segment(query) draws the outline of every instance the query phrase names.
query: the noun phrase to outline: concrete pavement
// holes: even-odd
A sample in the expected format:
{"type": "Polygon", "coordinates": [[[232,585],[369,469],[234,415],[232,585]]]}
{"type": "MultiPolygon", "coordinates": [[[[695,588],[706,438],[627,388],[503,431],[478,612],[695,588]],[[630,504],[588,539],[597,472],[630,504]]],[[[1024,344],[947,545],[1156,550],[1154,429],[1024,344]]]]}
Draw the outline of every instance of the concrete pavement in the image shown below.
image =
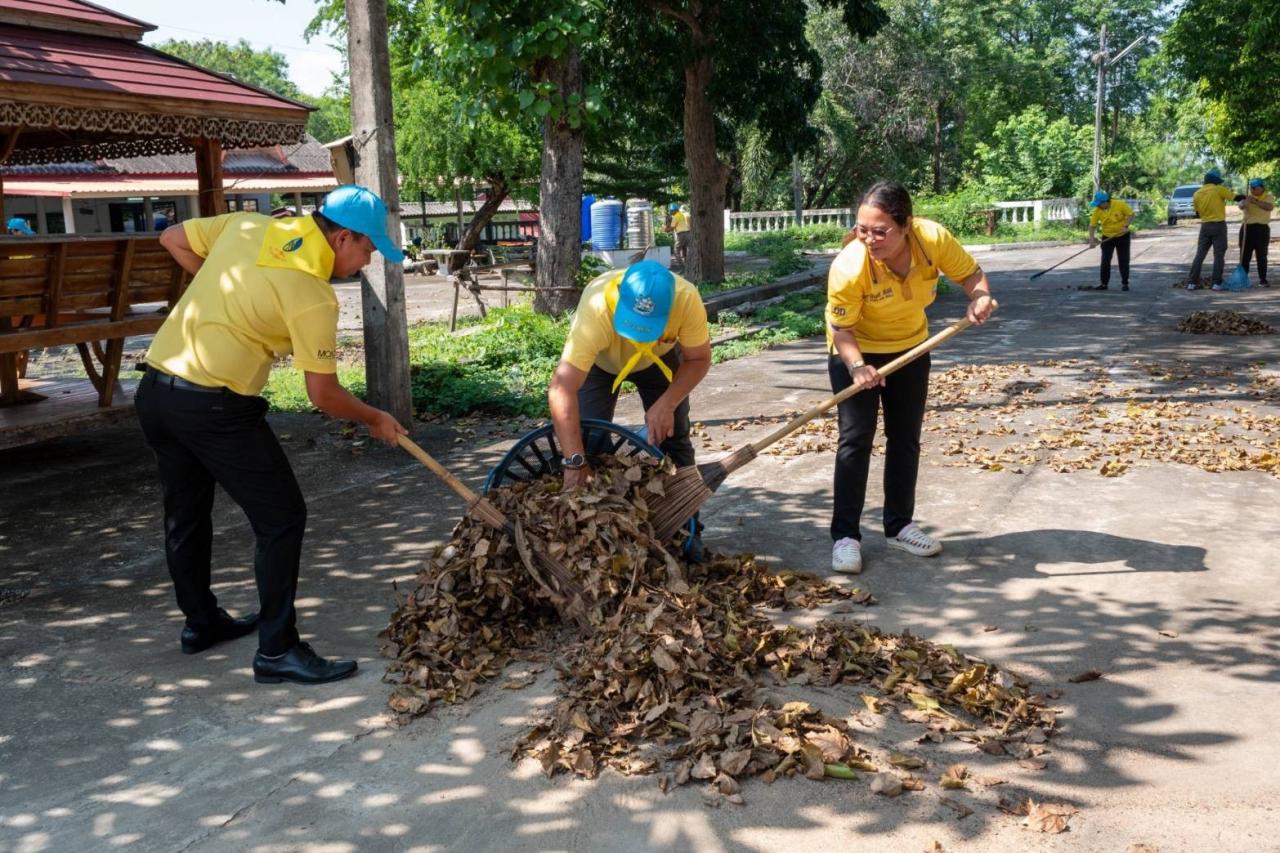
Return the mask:
{"type": "MultiPolygon", "coordinates": [[[[298,604],[302,628],[322,653],[360,657],[358,678],[312,689],[255,685],[249,672],[252,638],[186,658],[176,648],[181,623],[163,565],[154,470],[136,432],[125,427],[0,454],[0,850],[815,850],[919,851],[936,840],[949,850],[1115,850],[1144,842],[1163,851],[1250,851],[1274,848],[1279,783],[1280,601],[1274,582],[1280,479],[1261,472],[1211,473],[1186,465],[1147,462],[1114,479],[1031,464],[1020,474],[953,466],[940,449],[950,435],[926,432],[918,502],[920,520],[947,544],[940,558],[922,561],[886,549],[877,530],[879,458],[875,458],[865,523],[866,585],[881,603],[850,617],[948,642],[1062,691],[1060,727],[1040,772],[955,744],[902,747],[930,754],[929,782],[952,760],[1007,781],[998,788],[952,793],[975,813],[962,819],[930,790],[889,801],[869,793],[865,782],[751,781],[744,786],[747,807],[707,808],[696,785],[661,794],[653,778],[544,779],[534,766],[507,759],[515,739],[556,694],[550,670],[524,691],[487,689],[466,705],[441,709],[401,729],[388,725],[376,637],[393,605],[391,582],[409,583],[429,548],[446,537],[460,510],[458,501],[415,463],[395,451],[355,445],[317,417],[274,418],[310,502],[311,518],[298,604]],[[1081,810],[1064,836],[1036,836],[994,806],[999,794],[1072,804],[1081,810]],[[1069,676],[1093,667],[1106,673],[1099,681],[1069,685],[1069,676]]],[[[1188,293],[1168,287],[1185,269],[1195,230],[1188,226],[1134,244],[1133,292],[1078,293],[1074,286],[1095,281],[1090,253],[1031,284],[1026,278],[1071,250],[1050,248],[984,254],[1003,311],[989,327],[966,333],[935,355],[935,373],[957,365],[1085,359],[1124,382],[1132,360],[1186,361],[1193,366],[1280,369],[1275,338],[1190,337],[1173,331],[1177,318],[1194,309],[1221,305],[1253,311],[1280,327],[1280,292],[1188,293]]],[[[749,550],[781,565],[826,572],[831,457],[813,454],[762,457],[732,476],[706,507],[707,542],[718,550],[749,550]]],[[[810,340],[716,367],[692,404],[714,441],[738,444],[755,434],[728,428],[738,419],[808,406],[827,395],[822,342],[810,340]]],[[[241,513],[219,495],[214,579],[221,602],[237,612],[253,608],[251,543],[241,513]]],[[[416,437],[475,486],[509,443],[498,423],[422,427],[416,437]]],[[[796,694],[841,715],[860,703],[852,689],[804,689],[796,694]]],[[[1262,416],[1280,415],[1274,397],[1236,399],[1219,387],[1223,419],[1241,405],[1262,416]]],[[[935,326],[961,315],[962,299],[952,293],[933,308],[935,326]]],[[[889,744],[907,733],[867,731],[867,740],[889,744]]],[[[638,404],[626,400],[617,419],[638,422],[638,404]]]]}

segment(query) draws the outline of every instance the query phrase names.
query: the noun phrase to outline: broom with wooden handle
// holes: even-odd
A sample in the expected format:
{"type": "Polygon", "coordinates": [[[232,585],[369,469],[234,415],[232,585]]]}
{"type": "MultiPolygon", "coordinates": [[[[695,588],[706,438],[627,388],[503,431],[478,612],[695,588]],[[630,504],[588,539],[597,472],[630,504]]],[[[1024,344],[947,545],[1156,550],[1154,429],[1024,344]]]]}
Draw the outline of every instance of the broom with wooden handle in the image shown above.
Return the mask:
{"type": "Polygon", "coordinates": [[[410,438],[400,434],[398,444],[441,479],[465,501],[467,512],[488,526],[509,535],[526,570],[551,598],[558,608],[569,615],[584,629],[590,629],[584,590],[565,566],[536,547],[531,547],[521,526],[508,520],[492,503],[466,486],[410,438]],[[554,585],[544,576],[544,572],[554,581],[554,585]]]}
{"type": "MultiPolygon", "coordinates": [[[[797,430],[803,425],[868,387],[854,384],[809,410],[756,442],[742,446],[727,456],[714,462],[680,468],[663,480],[663,496],[650,518],[650,522],[658,538],[664,540],[676,535],[729,475],[754,459],[761,451],[797,430]]],[[[972,323],[967,316],[878,369],[880,375],[884,378],[968,328],[972,323]]]]}

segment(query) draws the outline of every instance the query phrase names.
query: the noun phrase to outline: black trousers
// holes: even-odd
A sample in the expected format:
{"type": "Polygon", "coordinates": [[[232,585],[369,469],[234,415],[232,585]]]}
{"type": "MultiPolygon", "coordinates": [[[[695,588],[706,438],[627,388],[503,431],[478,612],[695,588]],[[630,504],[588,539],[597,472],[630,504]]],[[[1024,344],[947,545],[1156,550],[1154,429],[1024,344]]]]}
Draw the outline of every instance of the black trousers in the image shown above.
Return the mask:
{"type": "MultiPolygon", "coordinates": [[[[612,421],[619,393],[611,390],[616,374],[608,372],[597,366],[593,366],[578,393],[579,417],[612,421]]],[[[695,465],[695,456],[690,434],[689,402],[687,398],[675,409],[673,433],[658,447],[679,466],[695,465]]],[[[669,387],[670,382],[655,364],[646,369],[628,374],[627,379],[635,384],[646,412],[669,387]]],[[[681,362],[678,345],[661,358],[674,374],[681,362]]]]}
{"type": "Polygon", "coordinates": [[[1270,238],[1270,225],[1259,223],[1244,225],[1244,240],[1241,252],[1241,264],[1248,273],[1252,254],[1257,256],[1259,280],[1267,282],[1267,257],[1270,238]]]}
{"type": "Polygon", "coordinates": [[[1105,285],[1109,283],[1111,275],[1111,264],[1113,252],[1117,260],[1122,284],[1128,284],[1131,241],[1132,233],[1127,233],[1119,237],[1110,239],[1101,243],[1100,283],[1105,285]]]}
{"type": "Polygon", "coordinates": [[[1225,222],[1201,222],[1197,246],[1188,282],[1199,283],[1203,262],[1210,250],[1213,250],[1212,284],[1222,284],[1223,278],[1225,253],[1228,245],[1227,226],[1225,222]]]}
{"type": "MultiPolygon", "coordinates": [[[[831,528],[833,542],[848,537],[861,541],[860,520],[864,505],[871,453],[879,409],[883,408],[886,455],[884,467],[884,529],[886,536],[892,538],[913,519],[920,450],[920,439],[930,372],[930,356],[926,354],[887,377],[885,387],[865,390],[844,401],[838,408],[839,436],[834,473],[834,505],[831,528]]],[[[838,355],[829,356],[829,374],[833,393],[838,393],[853,384],[849,372],[838,355]]],[[[879,368],[901,353],[882,354],[864,353],[863,358],[869,364],[879,368]]]]}
{"type": "Polygon", "coordinates": [[[136,407],[145,438],[156,455],[163,490],[166,557],[178,604],[189,626],[198,629],[211,624],[217,617],[217,600],[211,591],[212,509],[216,482],[246,513],[257,540],[254,565],[260,605],[259,650],[267,656],[283,654],[298,642],[294,604],[307,514],[306,505],[288,460],[265,418],[267,401],[230,392],[194,391],[171,387],[163,374],[149,370],[137,389],[136,407]]]}

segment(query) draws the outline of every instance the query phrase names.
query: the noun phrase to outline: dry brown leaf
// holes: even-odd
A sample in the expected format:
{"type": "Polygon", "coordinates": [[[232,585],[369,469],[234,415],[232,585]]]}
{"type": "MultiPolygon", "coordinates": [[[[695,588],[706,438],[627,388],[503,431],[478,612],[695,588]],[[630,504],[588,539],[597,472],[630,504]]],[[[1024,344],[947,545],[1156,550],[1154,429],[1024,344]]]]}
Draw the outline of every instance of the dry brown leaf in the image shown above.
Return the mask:
{"type": "Polygon", "coordinates": [[[945,789],[965,789],[967,786],[966,780],[968,776],[968,770],[966,766],[962,764],[954,764],[949,767],[939,779],[939,784],[945,789]]]}
{"type": "Polygon", "coordinates": [[[1078,810],[1071,806],[1063,804],[1038,804],[1032,801],[1028,801],[1028,813],[1023,824],[1036,832],[1055,834],[1067,831],[1070,818],[1078,813],[1078,810]]]}
{"type": "Polygon", "coordinates": [[[967,806],[957,801],[947,797],[939,796],[938,799],[944,805],[957,813],[957,819],[963,819],[973,814],[973,810],[967,806]]]}
{"type": "Polygon", "coordinates": [[[1076,674],[1072,676],[1067,680],[1071,683],[1081,683],[1100,679],[1103,675],[1102,671],[1095,669],[1091,669],[1076,674]]]}

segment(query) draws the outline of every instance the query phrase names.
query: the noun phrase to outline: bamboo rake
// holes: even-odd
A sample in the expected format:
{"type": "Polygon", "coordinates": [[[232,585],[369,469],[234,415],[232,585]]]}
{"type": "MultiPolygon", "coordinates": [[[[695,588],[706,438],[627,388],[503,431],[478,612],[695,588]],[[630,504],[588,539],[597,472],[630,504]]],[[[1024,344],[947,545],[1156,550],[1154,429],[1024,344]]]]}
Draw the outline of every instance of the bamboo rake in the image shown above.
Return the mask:
{"type": "MultiPolygon", "coordinates": [[[[765,449],[869,386],[853,384],[755,442],[744,445],[722,459],[700,465],[680,468],[664,480],[664,497],[650,520],[658,539],[668,539],[678,532],[723,482],[729,474],[746,465],[765,449]]],[[[878,369],[880,376],[888,376],[971,326],[971,321],[965,317],[878,369]]]]}

